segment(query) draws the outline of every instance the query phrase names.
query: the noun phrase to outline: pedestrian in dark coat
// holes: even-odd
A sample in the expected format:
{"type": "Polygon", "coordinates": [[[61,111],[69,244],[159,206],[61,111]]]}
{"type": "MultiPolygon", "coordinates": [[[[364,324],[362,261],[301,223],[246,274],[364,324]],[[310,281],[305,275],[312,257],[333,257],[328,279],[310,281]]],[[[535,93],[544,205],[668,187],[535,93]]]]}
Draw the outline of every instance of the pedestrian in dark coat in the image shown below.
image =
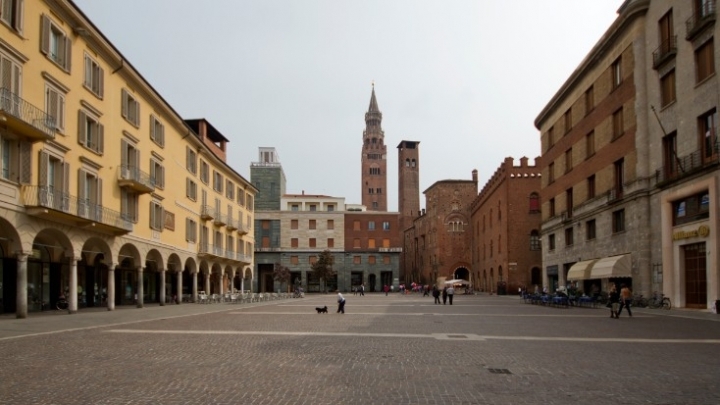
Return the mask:
{"type": "Polygon", "coordinates": [[[443,305],[445,305],[447,301],[448,294],[447,291],[447,287],[444,287],[442,293],[442,297],[443,305]]]}
{"type": "Polygon", "coordinates": [[[440,292],[436,285],[433,288],[432,294],[434,298],[434,304],[440,304],[440,292]]]}

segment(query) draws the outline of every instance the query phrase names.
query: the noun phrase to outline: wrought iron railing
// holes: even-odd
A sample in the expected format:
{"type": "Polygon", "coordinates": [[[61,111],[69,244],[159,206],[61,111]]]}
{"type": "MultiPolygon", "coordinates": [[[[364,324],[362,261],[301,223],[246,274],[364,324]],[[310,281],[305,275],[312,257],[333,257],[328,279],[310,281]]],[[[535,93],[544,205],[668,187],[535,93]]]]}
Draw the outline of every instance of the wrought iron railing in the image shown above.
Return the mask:
{"type": "Polygon", "coordinates": [[[206,218],[214,218],[216,214],[215,209],[214,207],[207,205],[203,205],[201,208],[201,217],[206,218]]]}
{"type": "Polygon", "coordinates": [[[153,178],[147,173],[139,169],[137,166],[122,165],[118,168],[119,170],[119,179],[133,181],[151,189],[155,189],[155,179],[153,178]]]}
{"type": "Polygon", "coordinates": [[[720,160],[720,139],[716,138],[715,142],[708,145],[708,147],[702,148],[680,157],[674,156],[659,169],[655,172],[656,184],[660,186],[672,181],[678,180],[693,174],[706,167],[717,164],[720,160]]]}
{"type": "Polygon", "coordinates": [[[64,192],[57,190],[50,186],[23,186],[23,202],[26,207],[42,207],[76,216],[124,230],[132,231],[134,223],[122,217],[121,213],[101,206],[93,203],[86,199],[82,199],[64,192]]]}
{"type": "Polygon", "coordinates": [[[16,94],[10,91],[8,88],[2,87],[0,90],[0,111],[15,117],[42,132],[50,138],[54,138],[56,129],[56,119],[42,110],[26,101],[16,94]]]}
{"type": "Polygon", "coordinates": [[[686,38],[690,39],[696,35],[705,25],[705,24],[715,20],[716,16],[716,5],[714,0],[700,1],[699,7],[696,11],[686,22],[687,35],[686,38]]]}
{"type": "Polygon", "coordinates": [[[653,53],[653,68],[656,68],[669,59],[677,53],[677,36],[671,36],[663,41],[657,49],[653,53]]]}

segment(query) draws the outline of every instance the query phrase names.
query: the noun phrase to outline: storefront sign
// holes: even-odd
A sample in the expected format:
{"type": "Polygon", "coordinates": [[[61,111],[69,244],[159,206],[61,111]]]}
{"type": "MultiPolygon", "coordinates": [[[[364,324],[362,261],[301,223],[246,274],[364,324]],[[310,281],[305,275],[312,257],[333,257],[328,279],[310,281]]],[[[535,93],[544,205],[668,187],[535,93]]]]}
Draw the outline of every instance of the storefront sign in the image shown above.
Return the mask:
{"type": "Polygon", "coordinates": [[[684,231],[680,231],[673,233],[673,240],[679,240],[691,238],[700,237],[704,238],[709,236],[710,230],[708,226],[704,225],[699,226],[697,230],[684,231]]]}

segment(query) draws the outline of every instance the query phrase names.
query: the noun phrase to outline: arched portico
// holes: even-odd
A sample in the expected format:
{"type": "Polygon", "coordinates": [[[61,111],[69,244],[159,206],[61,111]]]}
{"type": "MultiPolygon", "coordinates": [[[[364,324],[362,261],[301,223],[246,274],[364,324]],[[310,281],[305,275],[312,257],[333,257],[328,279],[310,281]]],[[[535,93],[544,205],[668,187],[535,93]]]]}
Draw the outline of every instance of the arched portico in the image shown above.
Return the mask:
{"type": "Polygon", "coordinates": [[[136,305],[142,308],[142,289],[143,285],[138,281],[142,279],[143,270],[141,265],[142,261],[140,253],[137,247],[130,243],[126,243],[119,249],[118,260],[118,266],[115,272],[115,294],[114,301],[116,305],[136,305]]]}
{"type": "Polygon", "coordinates": [[[26,269],[28,253],[30,252],[30,241],[27,241],[27,246],[24,250],[20,236],[14,226],[4,218],[0,216],[0,266],[1,264],[0,274],[2,299],[0,301],[0,313],[16,313],[18,318],[25,318],[27,315],[27,296],[25,296],[25,311],[21,313],[17,311],[19,297],[16,291],[22,291],[17,281],[21,277],[26,277],[26,269]],[[21,275],[21,266],[23,266],[21,275]]]}
{"type": "Polygon", "coordinates": [[[78,283],[82,288],[78,287],[79,301],[80,307],[97,307],[107,305],[108,297],[109,280],[108,263],[112,263],[112,253],[109,246],[106,241],[98,237],[91,237],[84,242],[81,251],[81,259],[78,263],[77,269],[78,273],[78,283]]]}
{"type": "Polygon", "coordinates": [[[191,294],[191,298],[192,302],[198,302],[199,280],[199,273],[197,264],[193,258],[190,257],[186,259],[185,264],[183,268],[183,295],[187,294],[191,294]]]}
{"type": "Polygon", "coordinates": [[[82,286],[78,286],[77,265],[75,254],[71,241],[63,231],[55,228],[45,228],[36,234],[32,246],[32,252],[27,259],[26,268],[22,276],[18,267],[17,291],[27,291],[27,294],[17,294],[17,314],[19,318],[23,312],[38,312],[49,308],[57,302],[60,297],[66,298],[69,304],[67,310],[71,313],[77,312],[79,294],[82,294],[82,286]]]}

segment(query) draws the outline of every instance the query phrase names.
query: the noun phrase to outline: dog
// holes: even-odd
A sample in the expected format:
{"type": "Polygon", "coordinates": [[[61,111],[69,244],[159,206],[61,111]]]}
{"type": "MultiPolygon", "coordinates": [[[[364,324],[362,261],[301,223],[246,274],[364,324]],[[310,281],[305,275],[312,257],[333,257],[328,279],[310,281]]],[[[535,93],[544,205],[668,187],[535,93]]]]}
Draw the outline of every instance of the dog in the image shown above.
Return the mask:
{"type": "Polygon", "coordinates": [[[315,308],[318,314],[323,313],[328,313],[327,305],[323,307],[317,307],[315,308]]]}

